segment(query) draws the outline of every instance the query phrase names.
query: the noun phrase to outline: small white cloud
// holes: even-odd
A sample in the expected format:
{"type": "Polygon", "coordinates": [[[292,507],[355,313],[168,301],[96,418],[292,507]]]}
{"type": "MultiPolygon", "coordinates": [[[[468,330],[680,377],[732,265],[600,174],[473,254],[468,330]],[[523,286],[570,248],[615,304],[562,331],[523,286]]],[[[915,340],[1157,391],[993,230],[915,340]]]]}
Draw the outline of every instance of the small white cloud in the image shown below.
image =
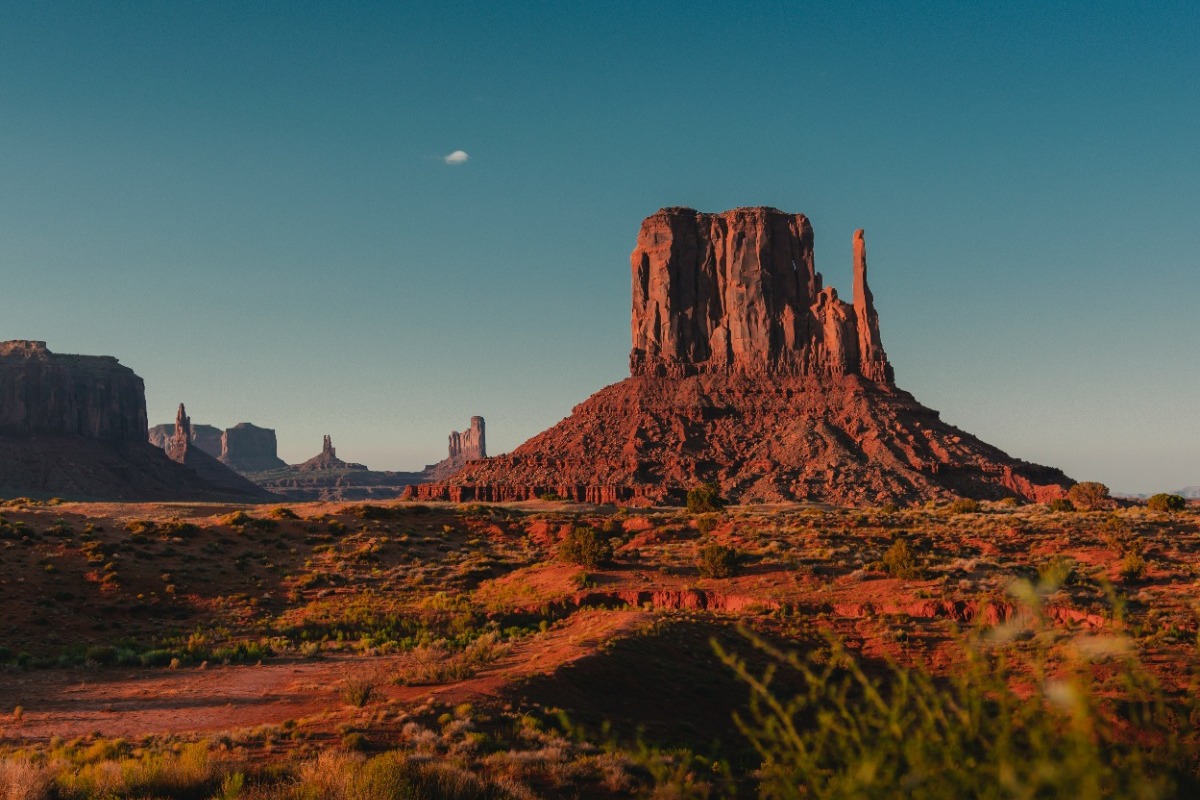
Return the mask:
{"type": "Polygon", "coordinates": [[[469,157],[468,153],[462,150],[456,150],[443,157],[444,163],[448,165],[457,165],[462,164],[468,161],[469,157]]]}

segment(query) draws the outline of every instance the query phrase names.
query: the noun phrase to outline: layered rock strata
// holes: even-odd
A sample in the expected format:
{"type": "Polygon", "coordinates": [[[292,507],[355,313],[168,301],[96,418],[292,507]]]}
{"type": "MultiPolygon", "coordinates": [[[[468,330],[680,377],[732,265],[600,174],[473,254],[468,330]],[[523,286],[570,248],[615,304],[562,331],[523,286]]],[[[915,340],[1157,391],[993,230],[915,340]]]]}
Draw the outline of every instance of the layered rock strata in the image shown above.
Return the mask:
{"type": "Polygon", "coordinates": [[[956,496],[1042,500],[1062,495],[1071,481],[1058,470],[1021,461],[951,425],[896,386],[879,332],[879,319],[867,278],[865,235],[857,230],[852,241],[854,276],[852,303],[843,301],[814,268],[812,227],[805,217],[767,208],[744,208],[717,215],[670,207],[644,220],[632,257],[632,324],[631,377],[600,391],[574,409],[571,416],[506,455],[470,463],[450,479],[414,487],[407,495],[426,500],[525,500],[548,494],[589,502],[677,502],[698,482],[715,481],[727,497],[741,502],[815,500],[846,504],[918,501],[956,496]]]}

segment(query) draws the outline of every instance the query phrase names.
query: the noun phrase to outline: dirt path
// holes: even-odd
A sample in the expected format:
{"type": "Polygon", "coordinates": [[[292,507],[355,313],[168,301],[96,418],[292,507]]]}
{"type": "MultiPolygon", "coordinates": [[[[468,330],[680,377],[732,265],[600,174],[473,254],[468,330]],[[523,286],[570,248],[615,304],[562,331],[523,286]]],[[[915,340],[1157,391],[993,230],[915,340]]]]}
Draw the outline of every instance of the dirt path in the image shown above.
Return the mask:
{"type": "MultiPolygon", "coordinates": [[[[163,669],[43,670],[0,677],[0,740],[14,741],[60,737],[68,739],[97,732],[107,737],[219,732],[326,715],[331,726],[356,710],[348,709],[339,696],[340,682],[350,676],[392,673],[406,656],[338,657],[317,660],[279,659],[262,664],[169,670],[163,669]],[[23,718],[14,721],[9,712],[21,705],[23,718]]],[[[650,616],[643,612],[582,612],[546,632],[518,642],[506,656],[472,678],[451,685],[402,687],[386,682],[381,688],[386,699],[415,704],[431,698],[447,703],[456,703],[496,694],[503,687],[521,679],[552,672],[573,661],[596,652],[600,644],[634,628],[650,616]]]]}

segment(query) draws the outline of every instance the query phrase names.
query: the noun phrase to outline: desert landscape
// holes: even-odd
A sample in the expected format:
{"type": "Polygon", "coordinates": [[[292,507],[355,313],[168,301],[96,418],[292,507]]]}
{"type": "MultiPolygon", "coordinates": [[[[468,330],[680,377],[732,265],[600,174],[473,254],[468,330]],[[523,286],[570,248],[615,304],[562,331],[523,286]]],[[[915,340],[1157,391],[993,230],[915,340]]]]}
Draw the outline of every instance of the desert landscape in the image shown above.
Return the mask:
{"type": "Polygon", "coordinates": [[[11,185],[0,211],[5,313],[0,318],[0,800],[573,800],[1194,798],[1200,796],[1200,501],[1194,349],[1196,50],[1200,13],[1168,2],[1123,9],[881,7],[554,6],[90,6],[71,2],[0,9],[0,111],[0,172],[11,185]]]}

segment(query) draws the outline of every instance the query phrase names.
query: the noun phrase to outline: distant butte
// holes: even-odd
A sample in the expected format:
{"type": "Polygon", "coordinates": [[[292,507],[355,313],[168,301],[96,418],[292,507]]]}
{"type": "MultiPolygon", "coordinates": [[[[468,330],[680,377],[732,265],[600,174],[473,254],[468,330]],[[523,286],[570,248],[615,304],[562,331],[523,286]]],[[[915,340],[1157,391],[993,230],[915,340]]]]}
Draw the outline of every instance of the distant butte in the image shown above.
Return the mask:
{"type": "Polygon", "coordinates": [[[741,502],[811,500],[848,504],[919,501],[961,496],[983,499],[1010,497],[1041,500],[1062,496],[1071,482],[1061,471],[1021,461],[947,423],[896,385],[879,333],[879,318],[868,283],[865,235],[860,229],[851,240],[854,272],[852,302],[843,301],[814,268],[812,227],[805,216],[757,206],[708,215],[689,208],[666,208],[643,221],[632,256],[631,376],[594,394],[573,410],[571,416],[504,456],[469,463],[453,477],[413,488],[408,494],[423,499],[502,501],[530,499],[549,492],[582,502],[680,502],[689,487],[714,480],[726,496],[741,502]]]}
{"type": "Polygon", "coordinates": [[[0,497],[27,496],[88,500],[241,501],[264,499],[270,495],[253,485],[238,481],[237,476],[225,470],[234,479],[228,483],[210,480],[184,464],[174,462],[148,441],[144,384],[140,377],[112,357],[54,354],[43,341],[16,340],[0,343],[0,497]]]}

